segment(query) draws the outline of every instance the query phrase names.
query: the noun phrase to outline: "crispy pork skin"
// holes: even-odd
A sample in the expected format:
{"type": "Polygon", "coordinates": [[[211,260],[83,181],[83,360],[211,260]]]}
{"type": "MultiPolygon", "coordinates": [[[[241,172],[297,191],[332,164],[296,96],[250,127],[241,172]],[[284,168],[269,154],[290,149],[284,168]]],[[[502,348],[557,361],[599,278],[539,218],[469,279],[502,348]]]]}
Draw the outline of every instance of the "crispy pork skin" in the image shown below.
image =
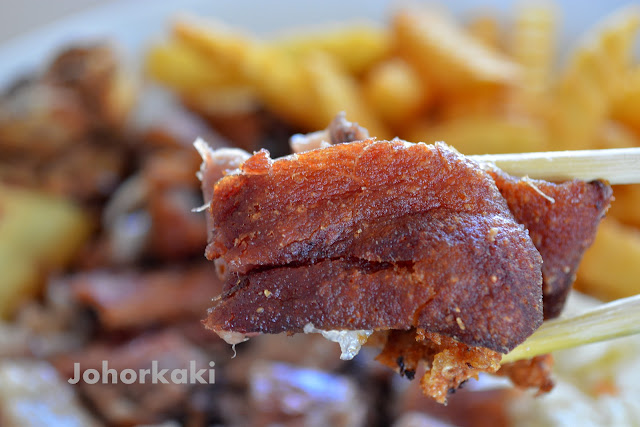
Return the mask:
{"type": "MultiPolygon", "coordinates": [[[[206,325],[214,331],[257,332],[301,332],[308,323],[321,330],[372,330],[422,328],[427,332],[440,333],[469,345],[485,347],[500,352],[508,352],[533,332],[542,322],[541,258],[524,227],[516,222],[492,177],[476,164],[445,145],[410,144],[405,142],[364,140],[310,151],[272,161],[266,151],[258,152],[214,185],[208,213],[211,233],[206,255],[225,264],[225,291],[210,311],[206,325]]],[[[207,166],[205,162],[203,179],[207,183],[207,166]]]]}

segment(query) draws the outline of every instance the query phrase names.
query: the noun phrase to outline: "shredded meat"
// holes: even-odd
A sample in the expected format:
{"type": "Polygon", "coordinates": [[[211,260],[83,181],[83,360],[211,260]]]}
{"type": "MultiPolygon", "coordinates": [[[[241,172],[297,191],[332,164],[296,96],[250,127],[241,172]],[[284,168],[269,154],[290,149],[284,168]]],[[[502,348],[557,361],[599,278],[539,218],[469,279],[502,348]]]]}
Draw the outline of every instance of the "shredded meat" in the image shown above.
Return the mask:
{"type": "Polygon", "coordinates": [[[358,141],[369,139],[369,135],[368,130],[355,123],[347,121],[345,113],[341,112],[332,120],[327,129],[307,134],[295,134],[290,139],[290,145],[294,153],[297,153],[325,147],[334,144],[358,141]]]}

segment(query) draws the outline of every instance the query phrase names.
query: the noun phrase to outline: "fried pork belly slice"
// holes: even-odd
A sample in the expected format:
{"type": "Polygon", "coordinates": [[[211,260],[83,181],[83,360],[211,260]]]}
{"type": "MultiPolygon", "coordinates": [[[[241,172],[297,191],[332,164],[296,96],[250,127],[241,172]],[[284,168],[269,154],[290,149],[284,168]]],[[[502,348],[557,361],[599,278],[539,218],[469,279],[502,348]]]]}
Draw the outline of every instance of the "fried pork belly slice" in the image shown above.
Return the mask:
{"type": "MultiPolygon", "coordinates": [[[[525,229],[517,224],[490,176],[476,164],[443,144],[432,145],[368,140],[323,148],[272,161],[264,150],[247,159],[236,172],[225,176],[215,184],[208,214],[212,227],[206,257],[221,260],[225,266],[225,292],[215,303],[205,323],[210,330],[249,333],[301,332],[308,323],[321,330],[373,330],[421,328],[455,338],[466,344],[506,353],[530,335],[542,322],[541,285],[541,259],[525,229]]],[[[206,161],[202,178],[211,184],[206,161]]],[[[212,189],[204,185],[205,200],[212,189]]]]}
{"type": "MultiPolygon", "coordinates": [[[[543,306],[545,319],[557,317],[563,309],[568,294],[575,280],[576,272],[586,249],[593,243],[598,226],[613,200],[611,187],[602,181],[587,182],[576,180],[558,183],[514,177],[490,165],[482,165],[494,179],[497,187],[507,203],[517,222],[524,225],[529,232],[532,240],[542,257],[543,291],[543,306]]],[[[328,135],[346,135],[354,125],[345,119],[344,114],[340,114],[332,122],[326,130],[291,138],[290,145],[294,153],[321,147],[318,136],[322,137],[325,145],[351,141],[356,139],[327,138],[328,135]],[[308,141],[305,145],[296,141],[308,141]]],[[[367,129],[358,127],[358,135],[368,135],[367,129]]]]}
{"type": "Polygon", "coordinates": [[[554,183],[541,180],[522,179],[511,176],[497,169],[493,169],[489,171],[495,180],[497,186],[507,203],[516,220],[527,228],[534,244],[542,256],[543,294],[544,319],[557,317],[563,309],[569,292],[575,280],[577,270],[585,251],[594,241],[598,226],[613,199],[611,187],[602,181],[587,182],[576,180],[559,183],[554,183]]]}

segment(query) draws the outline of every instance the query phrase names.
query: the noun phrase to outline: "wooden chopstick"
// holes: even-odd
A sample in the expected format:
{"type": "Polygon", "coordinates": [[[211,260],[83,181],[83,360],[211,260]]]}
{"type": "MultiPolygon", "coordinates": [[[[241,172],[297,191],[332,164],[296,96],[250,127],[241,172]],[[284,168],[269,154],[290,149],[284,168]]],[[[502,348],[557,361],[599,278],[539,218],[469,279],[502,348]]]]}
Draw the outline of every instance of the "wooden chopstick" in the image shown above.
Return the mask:
{"type": "Polygon", "coordinates": [[[472,159],[482,163],[491,163],[507,173],[518,176],[527,176],[534,179],[542,179],[550,181],[563,181],[577,179],[588,181],[599,179],[607,180],[611,184],[629,184],[640,183],[640,147],[628,148],[592,150],[585,150],[546,152],[511,154],[483,155],[467,156],[472,159]]]}
{"type": "Polygon", "coordinates": [[[640,294],[627,298],[621,299],[605,304],[573,317],[556,319],[544,322],[542,326],[524,342],[502,358],[502,363],[512,362],[559,350],[636,334],[640,334],[640,294]]]}

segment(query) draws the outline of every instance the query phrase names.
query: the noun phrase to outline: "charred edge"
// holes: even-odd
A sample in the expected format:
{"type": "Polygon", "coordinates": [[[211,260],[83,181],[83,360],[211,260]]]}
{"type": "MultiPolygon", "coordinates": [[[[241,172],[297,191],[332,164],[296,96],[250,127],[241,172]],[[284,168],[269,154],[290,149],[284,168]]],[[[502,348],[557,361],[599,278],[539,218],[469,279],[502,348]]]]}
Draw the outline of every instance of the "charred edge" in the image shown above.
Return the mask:
{"type": "Polygon", "coordinates": [[[406,369],[404,362],[404,358],[403,356],[399,356],[396,360],[396,364],[398,365],[399,369],[399,373],[401,377],[405,377],[409,380],[413,380],[415,377],[416,372],[415,369],[406,369]]]}

